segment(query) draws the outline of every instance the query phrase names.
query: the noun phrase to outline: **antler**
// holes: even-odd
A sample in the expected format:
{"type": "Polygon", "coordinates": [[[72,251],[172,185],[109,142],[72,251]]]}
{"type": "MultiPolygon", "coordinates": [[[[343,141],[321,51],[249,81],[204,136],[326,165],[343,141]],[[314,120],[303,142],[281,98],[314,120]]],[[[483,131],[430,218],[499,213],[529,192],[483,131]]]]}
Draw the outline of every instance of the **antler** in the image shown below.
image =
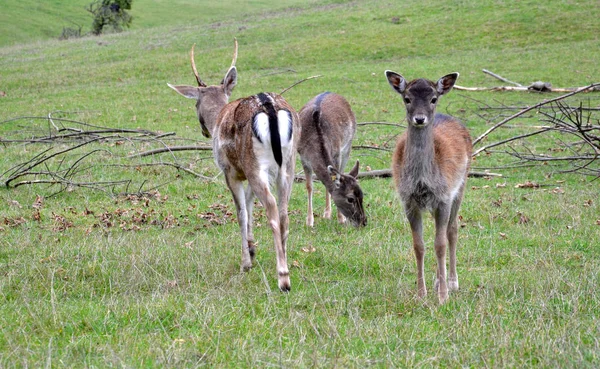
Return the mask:
{"type": "Polygon", "coordinates": [[[238,50],[238,45],[237,38],[234,37],[234,42],[235,46],[234,55],[232,61],[231,67],[230,68],[235,66],[237,60],[238,50]]]}
{"type": "Polygon", "coordinates": [[[198,74],[198,72],[195,65],[194,56],[194,50],[195,44],[193,44],[190,55],[191,59],[191,63],[192,69],[198,84],[201,87],[207,87],[207,86],[200,78],[198,74]]]}

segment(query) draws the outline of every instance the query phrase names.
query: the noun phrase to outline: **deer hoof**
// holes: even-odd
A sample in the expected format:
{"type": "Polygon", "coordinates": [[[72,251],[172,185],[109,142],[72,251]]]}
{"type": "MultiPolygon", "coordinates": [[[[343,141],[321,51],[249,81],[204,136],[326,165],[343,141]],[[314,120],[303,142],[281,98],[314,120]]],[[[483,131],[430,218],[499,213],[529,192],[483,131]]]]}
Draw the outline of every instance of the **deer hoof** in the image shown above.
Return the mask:
{"type": "Polygon", "coordinates": [[[459,285],[458,280],[449,280],[448,283],[448,289],[451,291],[457,291],[459,289],[459,285]]]}
{"type": "Polygon", "coordinates": [[[253,260],[255,259],[256,251],[256,242],[254,241],[249,240],[248,242],[248,246],[249,254],[251,258],[251,260],[253,260]]]}
{"type": "Polygon", "coordinates": [[[252,263],[243,263],[240,268],[241,272],[248,272],[252,267],[252,263]]]}
{"type": "Polygon", "coordinates": [[[289,271],[282,271],[277,274],[279,274],[278,279],[279,289],[283,292],[289,292],[291,289],[291,285],[289,275],[289,271]]]}

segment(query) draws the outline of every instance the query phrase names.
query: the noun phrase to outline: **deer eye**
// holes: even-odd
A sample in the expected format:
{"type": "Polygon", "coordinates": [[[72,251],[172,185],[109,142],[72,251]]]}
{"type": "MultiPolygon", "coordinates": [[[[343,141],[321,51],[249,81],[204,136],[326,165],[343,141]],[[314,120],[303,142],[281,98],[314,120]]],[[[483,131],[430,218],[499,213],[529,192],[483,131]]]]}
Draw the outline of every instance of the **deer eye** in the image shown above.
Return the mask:
{"type": "Polygon", "coordinates": [[[411,102],[411,100],[407,97],[405,97],[404,100],[405,104],[410,104],[411,102]]]}
{"type": "Polygon", "coordinates": [[[353,204],[355,201],[355,199],[350,197],[346,199],[348,203],[353,204]]]}
{"type": "Polygon", "coordinates": [[[437,98],[435,97],[433,97],[431,101],[431,104],[436,104],[437,102],[437,98]]]}

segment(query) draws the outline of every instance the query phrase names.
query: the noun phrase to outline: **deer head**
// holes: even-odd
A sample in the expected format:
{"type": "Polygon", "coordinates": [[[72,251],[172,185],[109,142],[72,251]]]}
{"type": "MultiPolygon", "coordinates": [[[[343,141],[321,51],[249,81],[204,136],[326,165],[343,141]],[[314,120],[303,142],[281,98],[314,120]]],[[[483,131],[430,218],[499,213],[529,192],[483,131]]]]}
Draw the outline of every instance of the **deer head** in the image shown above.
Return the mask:
{"type": "Polygon", "coordinates": [[[194,51],[195,43],[192,47],[190,54],[192,69],[199,87],[180,85],[176,86],[169,84],[167,85],[173,89],[184,97],[196,100],[196,105],[197,115],[202,128],[202,134],[209,139],[212,135],[212,131],[216,121],[217,116],[223,107],[227,104],[232,91],[237,83],[237,71],[235,65],[237,59],[238,47],[237,39],[234,39],[235,47],[232,63],[225,76],[219,85],[213,85],[209,86],[201,80],[197,71],[194,59],[194,51]]]}
{"type": "Polygon", "coordinates": [[[452,73],[444,76],[435,83],[426,79],[417,79],[407,82],[403,76],[397,73],[387,70],[386,76],[391,87],[402,96],[406,108],[408,124],[417,127],[424,127],[432,122],[439,97],[449,92],[454,85],[459,75],[458,73],[452,73]]]}
{"type": "Polygon", "coordinates": [[[363,206],[363,194],[358,182],[357,178],[359,170],[359,161],[357,160],[355,165],[351,171],[347,174],[342,173],[329,164],[328,171],[333,180],[334,188],[331,194],[334,202],[339,210],[353,225],[358,227],[367,225],[367,221],[363,206]]]}

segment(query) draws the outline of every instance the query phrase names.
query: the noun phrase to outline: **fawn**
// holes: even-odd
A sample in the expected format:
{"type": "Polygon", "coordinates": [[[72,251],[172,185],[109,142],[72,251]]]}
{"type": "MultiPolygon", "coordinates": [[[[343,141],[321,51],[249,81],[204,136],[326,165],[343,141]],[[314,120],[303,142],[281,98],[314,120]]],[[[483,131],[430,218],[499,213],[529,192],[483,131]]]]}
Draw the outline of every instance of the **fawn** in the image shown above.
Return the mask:
{"type": "Polygon", "coordinates": [[[363,194],[356,178],[359,170],[359,160],[348,174],[342,174],[348,160],[356,127],[355,117],[348,102],[341,96],[334,93],[325,92],[312,99],[300,110],[299,115],[302,132],[298,147],[298,151],[306,178],[306,187],[308,195],[308,207],[306,224],[312,228],[314,221],[312,202],[313,184],[312,172],[326,186],[326,201],[324,218],[331,218],[331,196],[336,205],[338,212],[338,221],[343,224],[347,218],[355,227],[366,226],[367,220],[363,206],[363,194]]]}
{"type": "Polygon", "coordinates": [[[407,218],[410,224],[417,267],[417,285],[419,297],[424,297],[427,292],[424,280],[424,257],[425,253],[421,215],[426,209],[432,213],[435,223],[435,235],[434,246],[437,259],[437,268],[435,286],[440,304],[448,299],[448,290],[457,290],[459,286],[456,268],[456,249],[458,234],[458,213],[462,200],[471,160],[472,146],[470,135],[465,127],[456,119],[447,115],[435,114],[435,109],[440,96],[448,93],[454,85],[459,73],[448,74],[435,82],[424,79],[416,79],[408,82],[399,74],[389,70],[384,72],[391,87],[402,96],[406,108],[408,127],[405,133],[398,138],[392,161],[392,170],[396,188],[402,201],[407,218]],[[449,248],[449,275],[446,281],[446,244],[449,248]]]}
{"type": "Polygon", "coordinates": [[[191,60],[198,87],[168,85],[185,97],[196,100],[197,115],[204,135],[212,138],[213,152],[216,164],[223,171],[226,183],[232,195],[237,211],[237,217],[242,237],[241,248],[242,252],[241,271],[247,271],[252,267],[256,249],[252,228],[254,196],[258,198],[266,210],[267,218],[273,234],[276,257],[279,290],[286,292],[291,289],[286,252],[286,245],[289,231],[288,206],[294,175],[296,149],[300,134],[300,127],[297,113],[281,96],[271,93],[261,93],[227,103],[231,93],[237,82],[237,71],[235,64],[237,57],[237,41],[235,41],[235,50],[232,64],[220,85],[207,86],[199,77],[196,69],[192,47],[191,60]],[[270,189],[273,184],[277,191],[277,202],[270,189]]]}

